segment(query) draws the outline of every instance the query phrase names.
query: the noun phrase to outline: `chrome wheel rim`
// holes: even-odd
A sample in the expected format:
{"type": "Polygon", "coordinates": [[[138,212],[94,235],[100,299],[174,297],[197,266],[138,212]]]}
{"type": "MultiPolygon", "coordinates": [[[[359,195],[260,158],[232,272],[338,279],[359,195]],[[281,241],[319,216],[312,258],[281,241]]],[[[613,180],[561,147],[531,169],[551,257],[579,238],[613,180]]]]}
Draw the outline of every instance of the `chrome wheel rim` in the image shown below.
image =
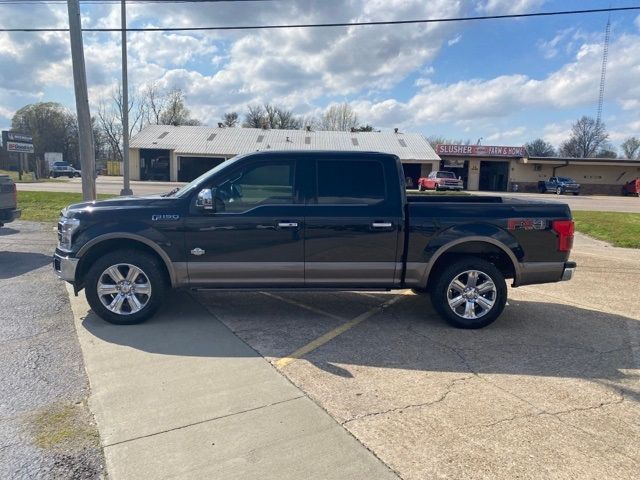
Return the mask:
{"type": "Polygon", "coordinates": [[[110,266],[100,275],[97,285],[97,294],[103,306],[113,313],[120,315],[129,315],[134,314],[142,310],[150,302],[152,289],[150,281],[148,277],[141,268],[131,264],[122,263],[110,266]]]}
{"type": "Polygon", "coordinates": [[[450,282],[447,292],[447,298],[448,304],[452,311],[458,316],[465,319],[477,319],[482,317],[488,313],[494,306],[497,298],[497,290],[495,285],[491,278],[485,273],[477,270],[469,270],[459,274],[450,282]]]}

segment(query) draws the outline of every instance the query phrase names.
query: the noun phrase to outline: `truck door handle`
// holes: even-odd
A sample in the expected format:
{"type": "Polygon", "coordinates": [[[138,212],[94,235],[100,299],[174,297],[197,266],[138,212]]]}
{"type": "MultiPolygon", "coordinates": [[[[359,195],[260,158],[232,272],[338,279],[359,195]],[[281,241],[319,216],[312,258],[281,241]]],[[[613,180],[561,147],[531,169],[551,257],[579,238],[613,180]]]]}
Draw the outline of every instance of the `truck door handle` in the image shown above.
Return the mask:
{"type": "Polygon", "coordinates": [[[381,228],[379,229],[385,228],[389,228],[393,227],[393,223],[389,222],[373,222],[371,225],[372,228],[381,228]]]}
{"type": "Polygon", "coordinates": [[[296,222],[280,222],[277,224],[278,228],[296,228],[298,227],[298,223],[296,222]]]}

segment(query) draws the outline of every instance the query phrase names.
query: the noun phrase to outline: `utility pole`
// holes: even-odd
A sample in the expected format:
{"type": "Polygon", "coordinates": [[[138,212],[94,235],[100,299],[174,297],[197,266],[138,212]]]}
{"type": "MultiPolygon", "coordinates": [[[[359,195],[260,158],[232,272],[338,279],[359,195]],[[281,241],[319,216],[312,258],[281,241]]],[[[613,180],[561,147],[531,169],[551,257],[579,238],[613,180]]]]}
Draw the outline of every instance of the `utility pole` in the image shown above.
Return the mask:
{"type": "Polygon", "coordinates": [[[123,87],[122,110],[121,114],[122,118],[123,138],[123,188],[119,195],[132,195],[133,193],[130,187],[129,140],[129,127],[128,116],[129,112],[128,89],[127,45],[127,37],[126,0],[121,0],[121,19],[122,37],[121,41],[122,45],[122,81],[123,87]]]}
{"type": "Polygon", "coordinates": [[[85,64],[83,46],[79,0],[68,0],[68,8],[74,84],[78,122],[79,138],[79,151],[82,173],[82,188],[83,200],[87,201],[96,200],[95,171],[95,153],[91,119],[89,107],[85,64]]]}

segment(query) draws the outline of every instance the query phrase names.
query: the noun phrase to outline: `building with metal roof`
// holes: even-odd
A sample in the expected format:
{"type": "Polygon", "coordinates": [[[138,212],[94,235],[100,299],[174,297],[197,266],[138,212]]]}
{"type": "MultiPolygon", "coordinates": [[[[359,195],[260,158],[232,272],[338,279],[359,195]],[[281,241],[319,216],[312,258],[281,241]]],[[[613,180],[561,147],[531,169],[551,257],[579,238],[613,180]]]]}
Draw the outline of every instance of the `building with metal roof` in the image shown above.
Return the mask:
{"type": "Polygon", "coordinates": [[[221,127],[149,125],[132,138],[130,143],[131,179],[149,180],[189,181],[224,161],[240,154],[268,150],[305,150],[376,151],[397,155],[403,163],[406,175],[416,185],[417,178],[427,174],[440,165],[440,158],[422,134],[398,132],[361,132],[298,130],[272,130],[252,128],[229,128],[221,127]]]}

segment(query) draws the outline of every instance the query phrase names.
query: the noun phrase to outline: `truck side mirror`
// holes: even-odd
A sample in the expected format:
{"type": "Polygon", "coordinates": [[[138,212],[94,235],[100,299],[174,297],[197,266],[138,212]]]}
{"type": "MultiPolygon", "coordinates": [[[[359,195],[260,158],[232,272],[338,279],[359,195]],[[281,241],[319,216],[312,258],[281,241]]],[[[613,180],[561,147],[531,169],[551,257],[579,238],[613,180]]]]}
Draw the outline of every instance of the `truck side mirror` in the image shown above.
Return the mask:
{"type": "Polygon", "coordinates": [[[213,189],[206,188],[200,191],[198,194],[196,202],[196,207],[200,208],[206,211],[215,212],[214,194],[213,189]]]}

